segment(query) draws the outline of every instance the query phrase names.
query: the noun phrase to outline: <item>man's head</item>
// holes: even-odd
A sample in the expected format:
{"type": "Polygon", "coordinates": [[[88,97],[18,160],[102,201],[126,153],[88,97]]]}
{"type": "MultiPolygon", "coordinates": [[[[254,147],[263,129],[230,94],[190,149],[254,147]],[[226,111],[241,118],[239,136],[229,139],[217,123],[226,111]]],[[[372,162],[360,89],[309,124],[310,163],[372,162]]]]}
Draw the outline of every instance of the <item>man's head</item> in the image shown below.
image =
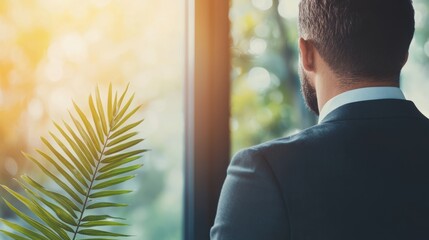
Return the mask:
{"type": "MultiPolygon", "coordinates": [[[[301,40],[307,45],[314,48],[327,65],[338,78],[342,80],[342,84],[353,84],[359,79],[365,79],[369,81],[389,81],[398,82],[401,69],[407,60],[409,46],[414,33],[414,12],[411,0],[301,0],[299,7],[299,29],[301,40]]],[[[302,76],[306,76],[306,70],[304,66],[302,76]]]]}

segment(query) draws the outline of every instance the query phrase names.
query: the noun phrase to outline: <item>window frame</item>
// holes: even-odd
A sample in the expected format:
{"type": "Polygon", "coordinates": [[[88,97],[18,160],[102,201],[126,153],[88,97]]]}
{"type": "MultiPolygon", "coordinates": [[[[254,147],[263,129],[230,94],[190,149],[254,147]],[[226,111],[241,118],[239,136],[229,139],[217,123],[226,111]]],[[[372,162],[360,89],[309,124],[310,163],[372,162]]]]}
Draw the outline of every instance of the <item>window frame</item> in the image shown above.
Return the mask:
{"type": "Polygon", "coordinates": [[[186,40],[185,107],[185,162],[184,223],[184,240],[199,240],[210,239],[209,233],[215,217],[220,192],[230,160],[230,131],[229,127],[230,111],[230,62],[229,11],[230,5],[229,1],[209,0],[186,0],[186,40]]]}

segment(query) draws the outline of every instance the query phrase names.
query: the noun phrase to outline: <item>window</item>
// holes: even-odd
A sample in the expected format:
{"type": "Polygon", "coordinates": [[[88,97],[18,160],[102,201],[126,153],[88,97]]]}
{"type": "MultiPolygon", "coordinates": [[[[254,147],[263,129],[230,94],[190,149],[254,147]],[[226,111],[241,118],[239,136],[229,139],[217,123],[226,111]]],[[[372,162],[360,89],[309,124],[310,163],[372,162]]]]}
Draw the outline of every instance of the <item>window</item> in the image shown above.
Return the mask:
{"type": "Polygon", "coordinates": [[[316,117],[307,110],[300,92],[300,86],[297,63],[298,54],[297,47],[297,32],[298,0],[233,0],[230,12],[232,45],[232,62],[231,121],[232,149],[231,154],[235,153],[240,149],[297,132],[301,129],[311,126],[316,122],[316,117]]]}
{"type": "MultiPolygon", "coordinates": [[[[112,0],[64,1],[49,0],[19,1],[7,0],[0,3],[0,183],[10,185],[11,178],[31,169],[19,151],[29,151],[40,146],[39,136],[53,129],[50,119],[59,121],[67,116],[66,108],[71,108],[71,99],[81,102],[98,83],[104,89],[109,81],[119,88],[129,82],[136,93],[137,101],[145,104],[144,112],[138,113],[145,118],[141,132],[146,141],[142,144],[153,151],[145,155],[143,167],[133,187],[137,190],[133,197],[128,199],[131,206],[125,214],[132,223],[128,233],[135,235],[135,239],[174,239],[201,240],[209,238],[209,231],[214,219],[219,194],[230,158],[237,150],[274,138],[291,134],[315,123],[317,119],[307,111],[300,95],[297,68],[296,32],[297,0],[235,0],[229,1],[207,0],[164,0],[150,1],[132,0],[116,1],[112,0]]],[[[425,79],[429,70],[429,0],[416,0],[416,36],[411,48],[409,62],[403,72],[403,88],[408,98],[414,100],[422,111],[429,117],[429,103],[427,99],[428,83],[425,79]]],[[[15,217],[0,204],[0,216],[15,217]]]]}
{"type": "MultiPolygon", "coordinates": [[[[146,104],[139,114],[145,120],[140,130],[141,136],[147,140],[143,142],[144,147],[151,149],[143,158],[144,166],[131,187],[136,190],[133,195],[123,196],[130,205],[121,215],[126,216],[131,226],[125,229],[137,239],[181,239],[183,232],[183,187],[184,107],[183,100],[185,64],[185,0],[162,0],[152,1],[130,0],[121,1],[97,0],[82,1],[68,0],[41,0],[27,1],[1,0],[0,8],[0,182],[14,187],[12,179],[26,172],[33,174],[30,163],[24,160],[21,151],[31,152],[42,145],[39,136],[49,136],[47,132],[55,130],[51,120],[60,121],[68,118],[67,109],[72,109],[72,99],[85,106],[89,95],[98,84],[103,91],[110,81],[120,92],[128,82],[136,95],[136,104],[146,104]]],[[[1,217],[14,218],[1,201],[0,211],[1,217]]]]}

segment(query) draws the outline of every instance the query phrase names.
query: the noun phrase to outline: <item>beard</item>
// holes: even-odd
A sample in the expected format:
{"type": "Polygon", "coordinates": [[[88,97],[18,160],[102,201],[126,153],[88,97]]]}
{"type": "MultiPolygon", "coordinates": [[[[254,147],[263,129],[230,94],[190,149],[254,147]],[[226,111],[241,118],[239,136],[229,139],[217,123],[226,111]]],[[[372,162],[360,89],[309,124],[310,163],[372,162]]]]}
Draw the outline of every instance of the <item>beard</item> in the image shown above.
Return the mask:
{"type": "Polygon", "coordinates": [[[319,115],[318,102],[317,96],[315,88],[310,83],[308,76],[302,68],[303,67],[300,67],[299,76],[300,74],[301,86],[301,91],[305,101],[308,108],[317,115],[319,115]]]}

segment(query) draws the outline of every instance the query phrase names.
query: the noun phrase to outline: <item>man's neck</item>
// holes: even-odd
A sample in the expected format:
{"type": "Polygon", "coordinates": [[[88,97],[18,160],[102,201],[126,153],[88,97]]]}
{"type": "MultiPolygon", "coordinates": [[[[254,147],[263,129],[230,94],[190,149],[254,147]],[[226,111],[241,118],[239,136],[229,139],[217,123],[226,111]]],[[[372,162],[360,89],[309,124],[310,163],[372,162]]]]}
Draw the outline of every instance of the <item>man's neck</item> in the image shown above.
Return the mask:
{"type": "Polygon", "coordinates": [[[357,83],[345,84],[343,83],[346,82],[339,79],[331,79],[327,81],[317,81],[322,84],[316,84],[316,89],[319,109],[320,111],[323,107],[329,100],[342,93],[356,89],[362,88],[375,87],[399,87],[399,82],[391,81],[372,81],[374,80],[369,81],[366,79],[357,80],[359,79],[352,80],[357,83]]]}

